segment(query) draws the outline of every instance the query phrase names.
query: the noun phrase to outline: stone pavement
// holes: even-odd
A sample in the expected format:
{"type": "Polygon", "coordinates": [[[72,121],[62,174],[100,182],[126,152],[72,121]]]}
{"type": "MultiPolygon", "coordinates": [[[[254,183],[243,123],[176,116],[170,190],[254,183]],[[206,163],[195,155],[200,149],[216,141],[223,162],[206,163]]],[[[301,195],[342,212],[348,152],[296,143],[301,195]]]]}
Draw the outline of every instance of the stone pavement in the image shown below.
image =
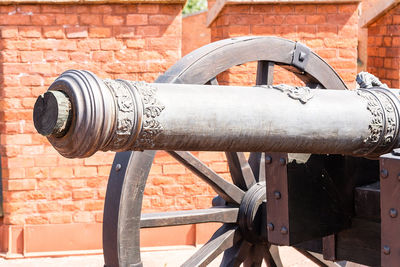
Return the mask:
{"type": "MultiPolygon", "coordinates": [[[[8,260],[0,259],[0,267],[102,267],[104,263],[103,256],[101,255],[90,255],[86,256],[75,256],[65,257],[43,258],[19,259],[8,260]]],[[[178,266],[191,256],[197,248],[189,246],[185,247],[176,247],[160,250],[160,248],[146,249],[142,252],[142,257],[144,266],[155,267],[161,266],[162,267],[169,267],[178,266]]],[[[282,261],[285,267],[312,267],[317,266],[290,247],[280,247],[280,250],[282,261]]],[[[219,266],[221,256],[208,265],[211,267],[219,266]]]]}

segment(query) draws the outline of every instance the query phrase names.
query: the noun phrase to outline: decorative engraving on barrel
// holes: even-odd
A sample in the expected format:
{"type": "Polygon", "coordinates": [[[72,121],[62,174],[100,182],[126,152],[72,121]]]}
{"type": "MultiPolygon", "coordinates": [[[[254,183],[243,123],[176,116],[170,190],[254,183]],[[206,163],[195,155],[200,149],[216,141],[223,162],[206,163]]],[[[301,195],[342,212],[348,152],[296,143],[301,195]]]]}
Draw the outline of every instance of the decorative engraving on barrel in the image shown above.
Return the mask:
{"type": "Polygon", "coordinates": [[[386,124],[386,128],[382,144],[380,144],[380,146],[385,147],[389,144],[393,142],[394,139],[396,134],[397,124],[396,113],[394,104],[389,98],[386,94],[379,92],[375,91],[375,92],[379,97],[385,113],[386,124]]]}
{"type": "Polygon", "coordinates": [[[153,142],[155,138],[163,129],[162,124],[156,119],[166,107],[156,98],[156,94],[157,88],[147,83],[143,82],[135,82],[129,81],[130,85],[137,89],[142,98],[143,106],[143,124],[141,132],[139,134],[138,138],[133,147],[134,148],[138,146],[145,146],[148,148],[153,148],[154,144],[153,142]]]}
{"type": "Polygon", "coordinates": [[[284,84],[280,84],[278,85],[270,86],[266,86],[268,87],[279,90],[282,92],[287,93],[288,96],[293,99],[298,100],[303,104],[306,104],[314,95],[314,93],[310,88],[306,87],[292,86],[284,84]]]}
{"type": "Polygon", "coordinates": [[[367,108],[370,112],[372,114],[372,118],[369,127],[370,135],[363,141],[366,146],[355,153],[363,153],[367,154],[377,146],[380,139],[383,133],[384,129],[384,112],[382,107],[378,99],[372,92],[364,90],[357,90],[357,94],[366,99],[367,101],[367,108]]]}
{"type": "Polygon", "coordinates": [[[134,121],[131,119],[134,118],[135,111],[135,107],[132,95],[126,85],[118,81],[107,79],[103,82],[108,86],[115,96],[117,101],[117,127],[114,135],[109,145],[112,146],[111,150],[115,149],[116,150],[122,148],[126,143],[129,139],[132,133],[132,130],[134,126],[134,121]]]}

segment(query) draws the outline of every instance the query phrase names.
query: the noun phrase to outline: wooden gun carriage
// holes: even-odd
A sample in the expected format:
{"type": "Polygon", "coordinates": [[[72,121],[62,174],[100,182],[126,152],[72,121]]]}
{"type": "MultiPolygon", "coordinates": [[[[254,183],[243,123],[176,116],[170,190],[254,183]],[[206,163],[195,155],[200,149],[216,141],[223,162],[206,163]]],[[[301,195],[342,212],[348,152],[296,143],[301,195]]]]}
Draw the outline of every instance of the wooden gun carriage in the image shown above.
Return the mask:
{"type": "Polygon", "coordinates": [[[268,266],[282,266],[276,245],[291,245],[320,266],[328,266],[330,261],[350,261],[371,266],[400,266],[400,222],[398,216],[400,201],[400,164],[396,163],[399,159],[400,105],[398,91],[381,87],[348,90],[339,75],[322,59],[301,43],[273,37],[242,37],[216,42],[203,47],[184,57],[152,84],[119,80],[100,80],[94,74],[84,71],[67,71],[52,84],[47,93],[39,97],[35,105],[34,120],[36,129],[47,138],[61,154],[67,157],[87,157],[99,150],[117,151],[109,178],[104,209],[103,240],[105,266],[141,266],[139,228],[146,228],[212,222],[223,223],[207,243],[185,262],[183,266],[205,266],[223,252],[222,266],[260,266],[264,260],[268,266]],[[142,197],[156,149],[164,150],[212,187],[218,195],[208,209],[141,214],[142,197]],[[219,86],[216,76],[234,66],[253,61],[258,61],[256,87],[241,87],[219,86]],[[188,151],[211,150],[225,151],[232,182],[225,180],[188,151]],[[275,64],[285,68],[302,80],[306,86],[300,87],[274,84],[273,73],[275,64]],[[248,160],[242,151],[250,152],[248,160]]]}

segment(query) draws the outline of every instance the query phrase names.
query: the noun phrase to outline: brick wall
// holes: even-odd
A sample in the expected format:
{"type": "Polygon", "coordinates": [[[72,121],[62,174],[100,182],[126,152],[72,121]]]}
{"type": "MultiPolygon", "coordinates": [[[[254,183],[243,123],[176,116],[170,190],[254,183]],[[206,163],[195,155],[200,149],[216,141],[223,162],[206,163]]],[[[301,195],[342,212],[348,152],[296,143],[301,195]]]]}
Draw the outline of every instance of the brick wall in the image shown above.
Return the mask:
{"type": "Polygon", "coordinates": [[[378,77],[391,88],[400,88],[400,5],[392,9],[373,24],[368,27],[368,66],[367,70],[378,77]]]}
{"type": "MultiPolygon", "coordinates": [[[[68,248],[54,245],[53,249],[59,250],[100,249],[102,213],[108,175],[114,153],[99,153],[88,159],[66,159],[57,154],[44,137],[37,135],[32,122],[32,110],[36,97],[44,92],[59,74],[71,68],[91,70],[102,78],[122,78],[126,79],[152,81],[181,57],[181,16],[182,4],[153,4],[63,5],[48,5],[44,4],[24,5],[0,5],[1,56],[0,61],[1,82],[0,97],[1,162],[4,202],[4,217],[0,236],[2,240],[1,250],[9,255],[13,253],[28,254],[44,248],[52,249],[48,242],[63,244],[56,233],[63,233],[67,236],[71,233],[87,233],[89,239],[93,236],[97,243],[88,245],[81,242],[87,242],[83,236],[71,241],[75,246],[68,248]],[[55,225],[76,225],[77,227],[54,228],[53,235],[43,234],[41,240],[29,238],[33,233],[43,233],[55,225]],[[29,246],[30,242],[41,242],[41,247],[29,246]]],[[[146,191],[147,197],[145,201],[157,209],[166,203],[159,200],[159,190],[164,190],[169,197],[182,185],[168,186],[170,180],[153,177],[152,182],[160,187],[149,186],[146,191]]],[[[152,174],[163,173],[177,177],[185,171],[171,163],[164,164],[158,157],[152,174]]]]}
{"type": "Polygon", "coordinates": [[[185,56],[187,54],[200,47],[210,43],[211,36],[210,29],[206,26],[207,11],[202,12],[190,15],[184,16],[182,20],[182,56],[185,56]]]}
{"type": "MultiPolygon", "coordinates": [[[[257,4],[225,5],[211,25],[211,35],[212,41],[238,36],[253,35],[272,35],[303,42],[324,59],[338,72],[350,88],[355,88],[354,78],[357,72],[357,45],[358,23],[358,3],[338,3],[331,4],[257,4]]],[[[225,83],[237,83],[252,85],[255,81],[255,64],[248,64],[233,68],[219,78],[225,83]],[[250,82],[244,83],[243,79],[250,82]]],[[[294,76],[287,73],[278,67],[275,71],[274,82],[298,83],[294,76]]]]}

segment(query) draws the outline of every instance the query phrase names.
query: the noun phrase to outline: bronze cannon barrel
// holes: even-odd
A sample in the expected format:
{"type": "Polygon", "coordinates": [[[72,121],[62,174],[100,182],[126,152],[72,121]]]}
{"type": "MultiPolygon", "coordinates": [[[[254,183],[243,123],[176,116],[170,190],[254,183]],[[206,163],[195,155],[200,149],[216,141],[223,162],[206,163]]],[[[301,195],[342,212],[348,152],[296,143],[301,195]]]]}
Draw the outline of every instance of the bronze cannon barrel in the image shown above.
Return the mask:
{"type": "Polygon", "coordinates": [[[167,150],[244,151],[257,151],[341,154],[374,157],[399,146],[399,90],[381,88],[350,90],[313,89],[283,85],[247,87],[202,85],[145,83],[122,80],[102,80],[87,71],[70,70],[62,74],[37,101],[34,108],[34,124],[39,133],[45,135],[58,152],[66,157],[87,157],[98,151],[117,151],[154,149],[167,150]]]}

